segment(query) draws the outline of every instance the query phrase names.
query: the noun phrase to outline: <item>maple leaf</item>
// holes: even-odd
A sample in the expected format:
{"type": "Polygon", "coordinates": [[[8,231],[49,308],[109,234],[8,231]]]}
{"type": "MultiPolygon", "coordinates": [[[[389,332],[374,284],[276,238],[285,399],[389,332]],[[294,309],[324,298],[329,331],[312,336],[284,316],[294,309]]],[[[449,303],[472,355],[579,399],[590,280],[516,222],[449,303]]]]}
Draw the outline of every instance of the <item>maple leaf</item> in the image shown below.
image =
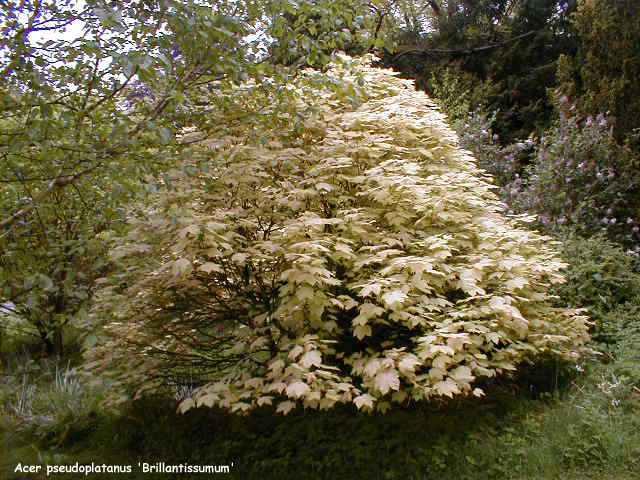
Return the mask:
{"type": "Polygon", "coordinates": [[[318,350],[312,350],[305,353],[300,360],[300,363],[303,367],[308,368],[312,366],[321,366],[322,357],[318,350]]]}
{"type": "Polygon", "coordinates": [[[272,403],[273,397],[271,396],[262,396],[258,398],[256,403],[257,403],[258,406],[267,405],[271,405],[272,403]]]}
{"type": "Polygon", "coordinates": [[[367,409],[372,409],[374,404],[375,398],[368,394],[362,394],[356,397],[355,397],[353,401],[356,406],[359,410],[363,408],[364,407],[367,409]]]}
{"type": "Polygon", "coordinates": [[[286,390],[286,394],[291,397],[298,398],[303,396],[309,392],[311,388],[307,384],[301,381],[297,381],[287,386],[286,390]]]}
{"type": "Polygon", "coordinates": [[[378,317],[384,313],[384,309],[374,304],[370,303],[365,303],[360,306],[359,311],[359,315],[354,318],[352,322],[355,325],[365,325],[368,319],[374,317],[378,317]]]}
{"type": "Polygon", "coordinates": [[[378,373],[375,378],[375,386],[379,389],[382,394],[386,394],[391,390],[398,390],[400,387],[400,383],[398,373],[395,369],[390,369],[378,373]]]}
{"type": "Polygon", "coordinates": [[[365,297],[370,295],[373,294],[377,296],[378,294],[379,296],[382,286],[380,283],[371,283],[366,285],[360,290],[359,294],[361,297],[365,297]]]}
{"type": "Polygon", "coordinates": [[[449,374],[451,378],[457,381],[462,382],[471,382],[476,378],[472,374],[471,369],[466,366],[458,366],[449,374]]]}
{"type": "Polygon", "coordinates": [[[402,303],[408,298],[407,294],[399,290],[394,290],[383,295],[382,300],[388,307],[392,307],[397,304],[402,303]]]}
{"type": "Polygon", "coordinates": [[[278,413],[282,413],[285,415],[289,413],[296,405],[294,402],[290,401],[284,401],[279,403],[277,408],[276,411],[278,413]]]}
{"type": "Polygon", "coordinates": [[[445,380],[437,382],[434,386],[434,388],[438,394],[446,396],[451,398],[455,394],[460,393],[460,390],[457,383],[450,379],[445,380]]]}
{"type": "Polygon", "coordinates": [[[367,363],[365,367],[365,372],[366,372],[368,376],[372,377],[377,373],[381,366],[381,362],[377,359],[373,359],[368,362],[367,363]]]}
{"type": "Polygon", "coordinates": [[[368,325],[359,325],[354,328],[354,336],[360,340],[361,340],[367,336],[369,336],[372,334],[372,330],[370,326],[368,325]]]}
{"type": "Polygon", "coordinates": [[[408,372],[412,372],[416,369],[414,368],[421,363],[415,355],[407,355],[401,359],[398,365],[399,370],[404,373],[408,372]]]}

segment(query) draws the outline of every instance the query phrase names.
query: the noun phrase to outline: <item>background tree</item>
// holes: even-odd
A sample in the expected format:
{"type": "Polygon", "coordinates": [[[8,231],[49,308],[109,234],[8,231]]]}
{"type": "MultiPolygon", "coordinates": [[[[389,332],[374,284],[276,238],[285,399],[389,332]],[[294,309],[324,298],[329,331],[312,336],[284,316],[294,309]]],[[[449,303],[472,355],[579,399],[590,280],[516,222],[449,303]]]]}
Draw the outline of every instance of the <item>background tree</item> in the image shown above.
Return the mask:
{"type": "Polygon", "coordinates": [[[591,0],[580,1],[572,22],[579,40],[575,55],[564,57],[560,77],[561,89],[585,116],[603,114],[607,115],[613,124],[615,136],[622,141],[629,137],[640,125],[638,121],[640,114],[640,90],[637,79],[640,75],[640,54],[638,48],[640,44],[640,4],[630,0],[621,0],[610,2],[602,2],[591,0]]]}
{"type": "Polygon", "coordinates": [[[385,57],[385,63],[415,78],[418,86],[438,96],[446,90],[446,80],[453,78],[464,84],[469,110],[480,109],[486,113],[497,112],[493,126],[505,143],[527,137],[532,133],[548,126],[552,118],[553,108],[545,89],[555,86],[557,61],[560,54],[572,52],[575,45],[567,17],[574,8],[574,4],[552,0],[513,0],[491,1],[479,0],[462,2],[427,2],[431,12],[431,18],[425,17],[422,30],[409,35],[404,26],[400,26],[397,34],[400,47],[385,57]]]}

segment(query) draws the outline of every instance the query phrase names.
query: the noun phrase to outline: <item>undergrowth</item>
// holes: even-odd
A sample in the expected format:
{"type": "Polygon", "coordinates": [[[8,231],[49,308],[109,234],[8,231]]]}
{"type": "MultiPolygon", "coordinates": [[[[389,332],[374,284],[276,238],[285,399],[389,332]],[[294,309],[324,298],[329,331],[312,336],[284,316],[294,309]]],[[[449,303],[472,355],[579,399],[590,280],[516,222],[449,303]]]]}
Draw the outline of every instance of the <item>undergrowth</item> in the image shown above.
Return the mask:
{"type": "MultiPolygon", "coordinates": [[[[198,465],[232,465],[229,477],[242,479],[289,478],[332,479],[475,479],[636,478],[640,468],[640,378],[628,366],[638,362],[638,349],[628,336],[610,356],[595,355],[576,366],[552,364],[524,369],[519,377],[500,379],[485,387],[487,395],[484,399],[458,400],[444,404],[416,404],[384,414],[361,414],[348,406],[321,413],[298,410],[283,418],[266,406],[245,417],[234,416],[215,409],[198,409],[182,414],[176,413],[177,400],[170,398],[146,398],[120,410],[105,411],[97,407],[100,393],[85,386],[68,363],[36,361],[42,366],[34,371],[35,359],[24,350],[10,362],[13,377],[4,371],[0,396],[3,450],[0,456],[0,469],[9,479],[26,478],[13,473],[17,464],[63,465],[84,464],[132,465],[132,473],[81,475],[86,478],[137,478],[143,474],[138,462],[198,465]]],[[[145,478],[174,478],[169,474],[143,473],[145,478]]],[[[203,478],[200,474],[180,478],[203,478]]]]}

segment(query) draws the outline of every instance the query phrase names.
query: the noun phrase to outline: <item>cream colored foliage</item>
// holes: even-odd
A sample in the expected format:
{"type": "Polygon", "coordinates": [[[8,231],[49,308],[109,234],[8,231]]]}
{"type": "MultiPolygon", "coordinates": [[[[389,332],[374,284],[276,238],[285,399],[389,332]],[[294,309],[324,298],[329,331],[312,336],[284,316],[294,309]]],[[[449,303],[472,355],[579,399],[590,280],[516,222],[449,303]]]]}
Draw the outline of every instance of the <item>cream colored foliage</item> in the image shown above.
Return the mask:
{"type": "MultiPolygon", "coordinates": [[[[174,189],[158,195],[156,204],[135,221],[130,235],[114,250],[123,268],[107,280],[99,295],[93,318],[102,322],[111,339],[89,353],[95,371],[138,389],[161,389],[163,380],[184,368],[175,358],[195,359],[205,384],[181,404],[181,411],[198,406],[219,406],[238,413],[272,402],[279,412],[287,413],[297,405],[324,410],[338,403],[354,403],[358,408],[386,410],[392,402],[427,399],[434,396],[483,395],[473,381],[516,368],[520,361],[544,353],[571,356],[587,338],[587,319],[577,311],[554,308],[545,292],[552,283],[562,281],[562,267],[549,239],[523,227],[524,218],[505,216],[485,172],[477,168],[470,154],[460,149],[456,138],[429,98],[392,72],[370,66],[371,58],[342,58],[325,74],[307,70],[287,86],[287,100],[242,122],[225,121],[233,112],[220,110],[218,128],[203,145],[197,175],[173,172],[174,189]]],[[[228,94],[238,96],[237,109],[246,108],[244,97],[261,99],[262,89],[248,87],[228,94]]]]}

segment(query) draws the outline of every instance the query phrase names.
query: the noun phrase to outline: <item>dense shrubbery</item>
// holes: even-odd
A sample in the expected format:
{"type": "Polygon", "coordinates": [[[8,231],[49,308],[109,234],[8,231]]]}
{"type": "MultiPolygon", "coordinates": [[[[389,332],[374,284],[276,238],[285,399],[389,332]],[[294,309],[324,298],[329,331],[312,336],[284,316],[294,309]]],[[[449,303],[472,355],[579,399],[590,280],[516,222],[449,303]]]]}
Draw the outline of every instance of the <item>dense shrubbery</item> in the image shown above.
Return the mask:
{"type": "MultiPolygon", "coordinates": [[[[466,119],[461,113],[465,111],[467,101],[465,95],[456,98],[448,96],[438,103],[446,113],[456,119],[452,122],[459,135],[461,146],[471,151],[477,159],[479,165],[491,173],[499,188],[500,195],[512,213],[527,213],[536,215],[537,227],[552,233],[561,233],[568,228],[588,237],[601,231],[633,251],[640,251],[640,219],[636,216],[640,205],[640,182],[629,166],[635,163],[638,156],[629,145],[621,145],[614,139],[610,125],[604,115],[581,117],[566,97],[556,98],[554,102],[558,116],[554,126],[545,132],[541,138],[532,137],[526,140],[503,146],[491,128],[494,119],[479,111],[467,113],[466,119]]],[[[443,87],[445,93],[451,87],[443,87]]]]}
{"type": "Polygon", "coordinates": [[[506,198],[515,211],[538,214],[538,221],[551,231],[568,226],[587,236],[605,228],[610,237],[634,247],[640,238],[640,220],[637,216],[638,206],[638,180],[634,175],[624,171],[622,163],[628,152],[617,144],[613,138],[607,119],[603,116],[579,118],[565,96],[556,101],[559,118],[555,126],[551,129],[536,143],[524,178],[516,178],[505,188],[506,198]]]}
{"type": "MultiPolygon", "coordinates": [[[[105,320],[110,340],[90,352],[99,373],[121,380],[138,390],[162,388],[163,377],[182,374],[191,366],[207,384],[182,403],[185,409],[195,405],[217,406],[241,412],[272,401],[286,414],[298,401],[307,407],[324,409],[351,402],[364,409],[388,409],[390,403],[483,392],[472,387],[475,379],[494,376],[542,353],[572,356],[586,338],[585,318],[572,310],[553,307],[546,292],[552,284],[562,280],[563,263],[556,257],[549,239],[524,228],[518,219],[503,216],[500,204],[471,158],[456,147],[456,138],[424,95],[413,90],[412,83],[358,62],[335,67],[327,77],[309,71],[290,87],[296,107],[286,118],[308,110],[305,100],[314,99],[313,113],[294,135],[262,125],[241,123],[219,130],[207,143],[214,149],[203,158],[208,167],[172,174],[172,190],[160,194],[153,208],[145,208],[128,237],[120,241],[113,254],[121,258],[122,268],[106,280],[94,313],[105,320]],[[365,87],[360,96],[337,97],[333,89],[323,87],[323,82],[356,92],[358,82],[365,87]]],[[[248,88],[243,95],[260,95],[260,90],[248,88]]]]}
{"type": "Polygon", "coordinates": [[[600,235],[585,239],[575,235],[563,238],[562,255],[569,264],[566,274],[567,282],[554,288],[562,305],[589,309],[589,314],[593,322],[592,336],[599,348],[610,349],[623,340],[631,340],[632,335],[636,336],[635,342],[640,341],[638,315],[640,311],[640,261],[636,256],[628,254],[619,246],[600,235]]]}

